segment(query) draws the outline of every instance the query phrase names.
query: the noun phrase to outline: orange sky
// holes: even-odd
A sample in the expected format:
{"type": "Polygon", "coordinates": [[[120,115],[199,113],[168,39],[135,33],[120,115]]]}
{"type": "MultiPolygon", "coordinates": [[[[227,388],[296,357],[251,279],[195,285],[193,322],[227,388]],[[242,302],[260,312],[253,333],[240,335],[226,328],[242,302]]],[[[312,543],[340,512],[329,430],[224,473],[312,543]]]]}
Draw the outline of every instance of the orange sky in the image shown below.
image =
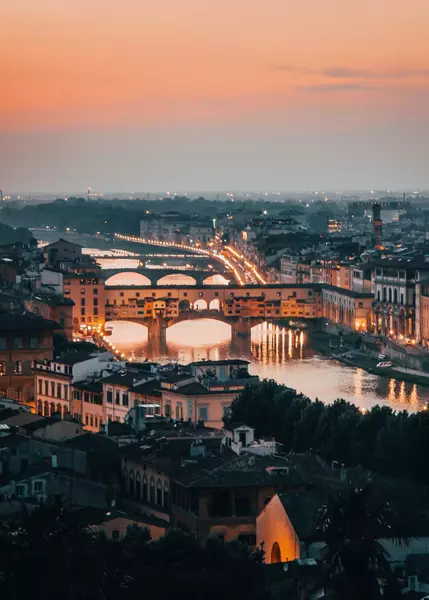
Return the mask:
{"type": "Polygon", "coordinates": [[[2,25],[0,131],[10,136],[43,132],[47,134],[88,129],[92,134],[171,126],[206,128],[207,133],[218,126],[251,127],[261,130],[284,128],[295,135],[318,131],[343,133],[360,127],[385,126],[406,120],[416,127],[427,123],[429,76],[429,0],[143,0],[20,0],[0,3],[0,21],[2,25]]]}

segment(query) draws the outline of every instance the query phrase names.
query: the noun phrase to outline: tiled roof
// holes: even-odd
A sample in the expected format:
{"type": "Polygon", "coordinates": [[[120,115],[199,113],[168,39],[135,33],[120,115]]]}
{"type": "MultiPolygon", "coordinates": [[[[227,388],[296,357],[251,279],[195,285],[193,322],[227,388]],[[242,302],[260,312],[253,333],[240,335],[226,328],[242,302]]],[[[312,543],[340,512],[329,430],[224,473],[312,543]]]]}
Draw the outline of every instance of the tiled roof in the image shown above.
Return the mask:
{"type": "Polygon", "coordinates": [[[27,331],[52,331],[61,329],[61,325],[53,321],[44,319],[31,313],[14,314],[6,313],[0,313],[0,332],[4,332],[8,331],[12,332],[27,331]]]}

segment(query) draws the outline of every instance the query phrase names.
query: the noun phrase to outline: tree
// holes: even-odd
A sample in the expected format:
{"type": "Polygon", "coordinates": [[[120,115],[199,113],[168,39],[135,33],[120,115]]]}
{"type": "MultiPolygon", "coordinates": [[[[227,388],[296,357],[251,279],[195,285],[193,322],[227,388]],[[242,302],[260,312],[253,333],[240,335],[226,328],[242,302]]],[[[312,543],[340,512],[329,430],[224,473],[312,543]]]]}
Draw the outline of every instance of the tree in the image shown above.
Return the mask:
{"type": "MultiPolygon", "coordinates": [[[[360,600],[364,598],[371,600],[381,598],[382,594],[381,588],[388,590],[391,598],[395,597],[397,590],[395,579],[388,560],[388,553],[378,539],[391,536],[395,528],[394,518],[389,504],[385,502],[374,502],[371,496],[373,491],[370,483],[364,487],[357,489],[351,487],[335,496],[331,496],[328,502],[320,511],[318,528],[327,546],[324,562],[327,568],[328,580],[334,591],[335,597],[342,600],[360,600]]],[[[397,537],[396,543],[408,545],[409,539],[397,537]]]]}

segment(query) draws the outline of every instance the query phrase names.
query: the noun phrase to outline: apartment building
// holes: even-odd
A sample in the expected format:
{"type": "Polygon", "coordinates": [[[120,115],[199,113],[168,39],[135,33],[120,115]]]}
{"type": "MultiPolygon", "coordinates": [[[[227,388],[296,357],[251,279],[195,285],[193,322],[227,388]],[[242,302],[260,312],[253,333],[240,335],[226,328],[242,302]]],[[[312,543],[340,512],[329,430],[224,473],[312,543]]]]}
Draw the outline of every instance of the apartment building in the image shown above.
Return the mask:
{"type": "Polygon", "coordinates": [[[93,273],[81,274],[65,273],[63,282],[64,286],[64,296],[71,299],[74,303],[73,310],[73,326],[74,330],[80,330],[89,331],[96,330],[100,331],[104,328],[105,318],[105,295],[104,280],[102,276],[99,272],[95,271],[93,273]]]}

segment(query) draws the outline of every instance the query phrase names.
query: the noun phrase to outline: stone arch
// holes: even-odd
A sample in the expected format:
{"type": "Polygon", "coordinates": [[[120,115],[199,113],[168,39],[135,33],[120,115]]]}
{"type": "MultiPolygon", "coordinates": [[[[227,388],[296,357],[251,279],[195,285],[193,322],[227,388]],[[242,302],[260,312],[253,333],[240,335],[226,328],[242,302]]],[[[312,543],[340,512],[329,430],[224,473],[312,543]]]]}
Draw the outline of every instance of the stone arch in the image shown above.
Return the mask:
{"type": "Polygon", "coordinates": [[[200,298],[196,300],[193,305],[193,309],[197,311],[206,310],[208,309],[207,301],[202,298],[200,298]]]}
{"type": "Polygon", "coordinates": [[[227,279],[222,275],[218,273],[217,273],[208,277],[203,280],[203,285],[228,285],[230,281],[227,279]]]}
{"type": "Polygon", "coordinates": [[[148,498],[148,480],[146,474],[143,475],[142,488],[142,500],[145,502],[147,502],[148,498]]]}
{"type": "Polygon", "coordinates": [[[156,502],[159,506],[163,506],[163,496],[162,491],[163,491],[162,487],[162,483],[160,478],[158,478],[157,483],[156,498],[156,502]]]}
{"type": "Polygon", "coordinates": [[[221,309],[221,303],[219,299],[218,298],[214,298],[216,299],[211,300],[209,304],[209,310],[213,310],[220,311],[221,309]]]}
{"type": "Polygon", "coordinates": [[[181,311],[187,311],[191,309],[191,304],[189,300],[185,299],[184,299],[180,301],[178,307],[180,312],[181,311]]]}
{"type": "Polygon", "coordinates": [[[153,476],[152,476],[150,480],[149,496],[149,500],[151,504],[155,504],[155,480],[153,476]]]}
{"type": "Polygon", "coordinates": [[[271,550],[271,563],[277,563],[281,562],[281,551],[278,542],[274,542],[272,547],[271,550]]]}
{"type": "Polygon", "coordinates": [[[196,279],[188,274],[180,273],[172,273],[164,276],[160,278],[157,282],[158,286],[168,285],[181,286],[196,286],[196,279]]]}
{"type": "Polygon", "coordinates": [[[136,479],[135,492],[136,499],[139,500],[141,499],[141,476],[140,471],[137,471],[136,479]]]}
{"type": "Polygon", "coordinates": [[[134,496],[135,490],[135,485],[134,470],[132,469],[130,469],[129,476],[129,492],[131,496],[134,496]]]}
{"type": "Polygon", "coordinates": [[[113,275],[106,280],[105,286],[115,286],[119,285],[134,286],[151,286],[151,280],[143,274],[135,272],[130,272],[126,271],[124,272],[120,272],[113,275]]]}

